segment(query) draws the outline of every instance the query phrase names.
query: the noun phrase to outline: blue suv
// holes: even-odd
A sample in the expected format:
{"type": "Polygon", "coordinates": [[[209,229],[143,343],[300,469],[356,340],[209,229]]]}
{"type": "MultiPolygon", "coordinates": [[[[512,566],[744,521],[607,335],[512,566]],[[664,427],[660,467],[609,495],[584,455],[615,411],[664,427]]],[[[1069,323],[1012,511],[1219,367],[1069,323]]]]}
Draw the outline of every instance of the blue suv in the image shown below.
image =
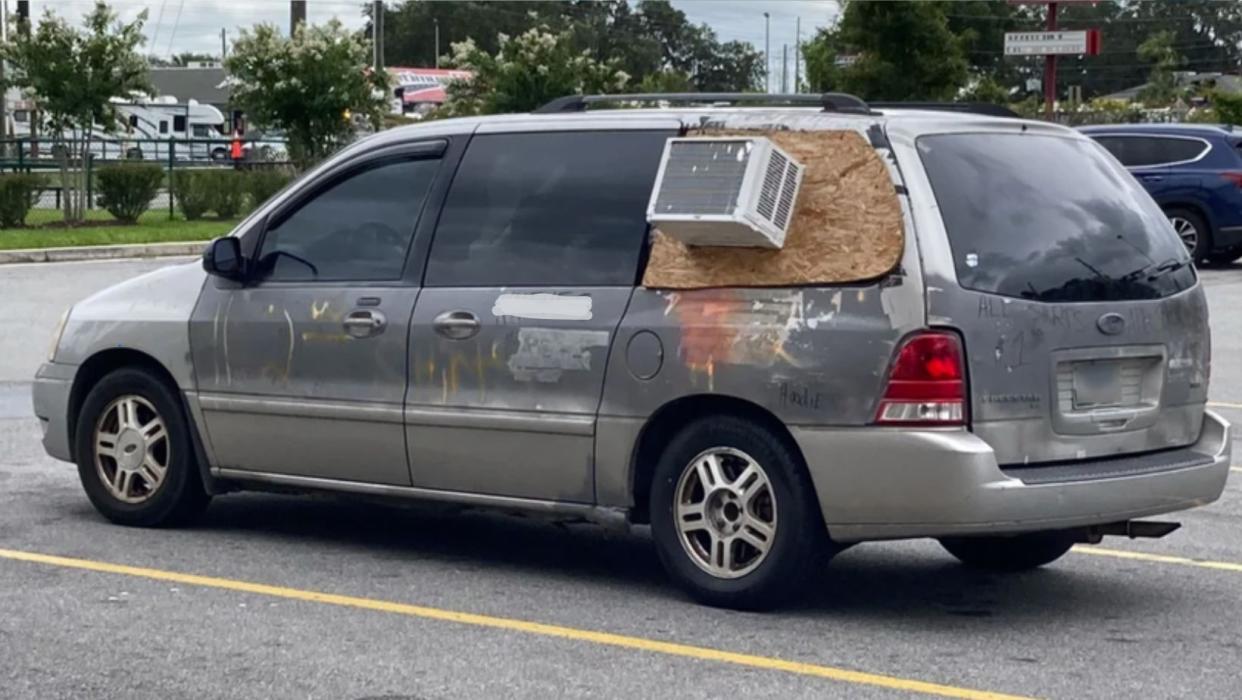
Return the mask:
{"type": "Polygon", "coordinates": [[[1133,124],[1085,127],[1081,130],[1102,145],[1127,167],[1162,208],[1196,262],[1228,263],[1242,256],[1242,147],[1242,131],[1236,133],[1231,126],[1184,124],[1133,124]]]}

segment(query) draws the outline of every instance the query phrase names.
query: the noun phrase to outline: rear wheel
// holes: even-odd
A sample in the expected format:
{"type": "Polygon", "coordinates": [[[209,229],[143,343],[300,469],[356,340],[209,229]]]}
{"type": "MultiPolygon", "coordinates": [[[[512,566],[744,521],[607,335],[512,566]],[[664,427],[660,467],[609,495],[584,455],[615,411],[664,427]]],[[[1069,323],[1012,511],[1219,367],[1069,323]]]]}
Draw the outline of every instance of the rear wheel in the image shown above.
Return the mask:
{"type": "Polygon", "coordinates": [[[1189,209],[1174,207],[1166,210],[1166,215],[1188,252],[1196,263],[1208,257],[1211,247],[1211,235],[1206,222],[1200,214],[1189,209]]]}
{"type": "Polygon", "coordinates": [[[80,478],[88,497],[99,512],[115,523],[142,526],[164,526],[186,523],[201,514],[209,500],[200,478],[187,423],[177,396],[162,380],[143,369],[127,368],[107,374],[87,395],[78,417],[75,450],[80,478]]]}
{"type": "Polygon", "coordinates": [[[774,607],[796,594],[811,581],[823,559],[827,537],[813,489],[798,456],[787,443],[763,427],[737,417],[723,416],[699,420],[687,427],[670,442],[659,461],[652,486],[650,508],[653,536],[661,561],[675,582],[701,603],[731,608],[758,609],[774,607]]]}
{"type": "Polygon", "coordinates": [[[1068,552],[1075,542],[1074,536],[1065,532],[1055,531],[1051,532],[1041,532],[1012,536],[944,538],[939,542],[951,554],[968,566],[987,570],[1012,572],[1033,569],[1053,562],[1068,552]]]}

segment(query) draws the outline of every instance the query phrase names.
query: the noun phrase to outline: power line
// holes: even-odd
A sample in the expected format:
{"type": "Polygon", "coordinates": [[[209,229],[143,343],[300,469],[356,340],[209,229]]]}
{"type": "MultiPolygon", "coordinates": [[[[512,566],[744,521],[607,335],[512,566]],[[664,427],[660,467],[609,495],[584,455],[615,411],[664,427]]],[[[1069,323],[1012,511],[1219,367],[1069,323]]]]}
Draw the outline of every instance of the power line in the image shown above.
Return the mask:
{"type": "Polygon", "coordinates": [[[151,45],[153,49],[158,46],[158,39],[162,23],[167,0],[162,0],[161,3],[160,8],[151,41],[151,45]]]}
{"type": "Polygon", "coordinates": [[[185,0],[180,0],[177,13],[174,22],[168,45],[168,54],[172,55],[172,48],[180,21],[182,11],[184,7],[185,0]]]}

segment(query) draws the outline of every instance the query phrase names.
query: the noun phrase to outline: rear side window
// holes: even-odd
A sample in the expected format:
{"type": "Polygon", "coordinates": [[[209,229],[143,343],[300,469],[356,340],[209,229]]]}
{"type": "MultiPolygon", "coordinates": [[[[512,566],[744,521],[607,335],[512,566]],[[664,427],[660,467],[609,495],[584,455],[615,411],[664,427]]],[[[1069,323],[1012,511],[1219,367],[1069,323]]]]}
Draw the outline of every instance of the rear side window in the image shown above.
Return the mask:
{"type": "Polygon", "coordinates": [[[1160,298],[1193,286],[1196,279],[1185,250],[1159,208],[1128,174],[1104,156],[1090,140],[1027,134],[951,134],[924,136],[917,143],[947,231],[959,283],[967,289],[1041,301],[1088,301],[1160,298]]]}
{"type": "Polygon", "coordinates": [[[426,277],[427,286],[614,286],[634,284],[647,230],[646,208],[666,138],[676,133],[635,131],[631,132],[564,132],[476,135],[464,155],[443,208],[430,253],[426,277]]]}
{"type": "Polygon", "coordinates": [[[379,164],[352,175],[321,192],[265,232],[259,257],[259,274],[268,281],[374,281],[399,279],[402,274],[407,252],[422,207],[440,160],[402,160],[379,164]]]}
{"type": "Polygon", "coordinates": [[[1140,167],[1161,165],[1195,160],[1209,148],[1208,144],[1198,139],[1173,137],[1125,136],[1114,135],[1094,137],[1126,167],[1140,167]]]}

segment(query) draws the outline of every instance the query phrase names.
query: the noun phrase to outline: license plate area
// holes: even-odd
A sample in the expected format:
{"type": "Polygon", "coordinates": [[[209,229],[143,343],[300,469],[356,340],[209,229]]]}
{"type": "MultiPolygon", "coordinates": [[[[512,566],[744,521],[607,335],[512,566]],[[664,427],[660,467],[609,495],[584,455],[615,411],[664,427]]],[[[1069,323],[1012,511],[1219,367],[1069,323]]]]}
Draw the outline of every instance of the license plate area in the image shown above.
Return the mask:
{"type": "Polygon", "coordinates": [[[1123,394],[1122,362],[1114,360],[1091,360],[1071,363],[1071,404],[1074,410],[1079,411],[1107,407],[1122,407],[1126,398],[1123,394]]]}
{"type": "Polygon", "coordinates": [[[1158,418],[1165,379],[1165,348],[1161,346],[1127,346],[1077,349],[1058,351],[1053,354],[1056,399],[1052,408],[1054,432],[1067,435],[1090,435],[1144,429],[1154,424],[1158,418]]]}

